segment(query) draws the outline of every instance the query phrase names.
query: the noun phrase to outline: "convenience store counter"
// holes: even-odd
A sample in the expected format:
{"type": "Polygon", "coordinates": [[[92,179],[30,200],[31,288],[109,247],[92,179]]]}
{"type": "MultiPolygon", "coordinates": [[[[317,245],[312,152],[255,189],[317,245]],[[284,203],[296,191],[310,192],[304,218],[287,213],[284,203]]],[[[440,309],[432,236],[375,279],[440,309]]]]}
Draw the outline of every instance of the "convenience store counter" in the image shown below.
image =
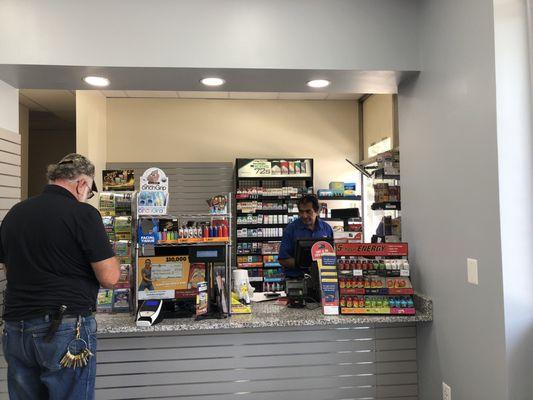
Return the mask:
{"type": "Polygon", "coordinates": [[[415,295],[416,315],[345,315],[327,316],[322,314],[322,308],[310,309],[301,309],[289,308],[285,305],[272,301],[252,304],[252,314],[236,314],[224,319],[210,319],[197,321],[193,318],[178,318],[167,319],[151,327],[137,327],[130,314],[97,314],[98,330],[99,335],[106,335],[142,332],[198,331],[228,329],[304,327],[305,326],[329,326],[408,323],[428,322],[432,321],[432,302],[429,297],[418,294],[415,295]]]}
{"type": "MultiPolygon", "coordinates": [[[[99,338],[97,356],[96,400],[124,399],[235,400],[278,400],[283,397],[298,400],[313,400],[353,398],[418,400],[417,324],[433,321],[432,301],[427,296],[415,295],[416,316],[345,315],[324,316],[320,309],[291,309],[274,301],[253,304],[253,314],[233,316],[223,320],[168,319],[152,327],[137,328],[130,314],[97,314],[99,338]]],[[[6,380],[7,368],[0,351],[0,400],[8,399],[6,380]]]]}

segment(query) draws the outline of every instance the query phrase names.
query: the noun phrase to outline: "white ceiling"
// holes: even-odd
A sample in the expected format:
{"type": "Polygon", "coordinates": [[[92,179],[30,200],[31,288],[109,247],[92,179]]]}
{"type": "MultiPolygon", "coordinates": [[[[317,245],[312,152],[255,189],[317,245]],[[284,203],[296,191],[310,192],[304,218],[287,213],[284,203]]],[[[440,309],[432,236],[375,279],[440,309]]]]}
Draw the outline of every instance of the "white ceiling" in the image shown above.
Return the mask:
{"type": "MultiPolygon", "coordinates": [[[[181,91],[143,91],[101,90],[100,92],[108,98],[170,98],[193,99],[240,99],[263,100],[356,100],[360,98],[363,94],[339,94],[315,92],[297,93],[259,92],[181,91]]],[[[56,115],[62,119],[71,122],[75,122],[76,99],[75,98],[75,90],[20,89],[20,103],[32,110],[37,111],[50,112],[56,115]]]]}

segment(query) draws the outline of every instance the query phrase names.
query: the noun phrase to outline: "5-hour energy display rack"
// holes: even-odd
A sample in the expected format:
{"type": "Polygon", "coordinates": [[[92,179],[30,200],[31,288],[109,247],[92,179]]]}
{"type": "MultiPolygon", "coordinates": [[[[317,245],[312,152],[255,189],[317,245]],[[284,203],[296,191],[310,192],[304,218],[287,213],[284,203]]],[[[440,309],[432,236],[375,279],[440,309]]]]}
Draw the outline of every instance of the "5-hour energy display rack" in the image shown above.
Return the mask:
{"type": "Polygon", "coordinates": [[[408,261],[408,243],[379,243],[375,244],[365,243],[355,243],[348,241],[336,243],[337,267],[339,278],[340,314],[387,314],[412,315],[416,313],[413,299],[414,290],[410,280],[410,269],[408,261]]]}

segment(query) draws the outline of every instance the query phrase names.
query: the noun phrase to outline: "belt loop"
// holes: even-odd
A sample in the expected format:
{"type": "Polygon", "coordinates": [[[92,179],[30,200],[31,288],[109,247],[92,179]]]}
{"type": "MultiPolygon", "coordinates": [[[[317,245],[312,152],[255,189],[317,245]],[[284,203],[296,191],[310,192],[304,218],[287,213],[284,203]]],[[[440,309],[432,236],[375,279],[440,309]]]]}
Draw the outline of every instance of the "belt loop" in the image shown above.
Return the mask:
{"type": "Polygon", "coordinates": [[[44,322],[49,322],[50,320],[50,316],[49,314],[45,314],[44,318],[44,322]]]}
{"type": "Polygon", "coordinates": [[[23,333],[24,331],[24,321],[20,321],[20,333],[23,333]]]}

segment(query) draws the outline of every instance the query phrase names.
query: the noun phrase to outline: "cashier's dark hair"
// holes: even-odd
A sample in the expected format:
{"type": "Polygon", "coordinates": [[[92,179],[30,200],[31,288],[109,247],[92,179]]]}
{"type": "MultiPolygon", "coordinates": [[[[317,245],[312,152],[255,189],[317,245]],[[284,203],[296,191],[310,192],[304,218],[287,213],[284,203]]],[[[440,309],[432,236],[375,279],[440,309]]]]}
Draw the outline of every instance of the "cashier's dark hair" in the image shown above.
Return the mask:
{"type": "Polygon", "coordinates": [[[76,179],[81,175],[86,175],[94,179],[95,168],[91,161],[81,154],[71,153],[62,158],[57,164],[52,164],[48,166],[46,176],[49,181],[54,181],[59,179],[72,180],[76,179]]]}
{"type": "Polygon", "coordinates": [[[301,205],[307,204],[311,203],[314,211],[318,212],[320,208],[318,200],[316,196],[314,195],[306,194],[308,195],[303,195],[299,200],[297,204],[299,209],[301,205]]]}

